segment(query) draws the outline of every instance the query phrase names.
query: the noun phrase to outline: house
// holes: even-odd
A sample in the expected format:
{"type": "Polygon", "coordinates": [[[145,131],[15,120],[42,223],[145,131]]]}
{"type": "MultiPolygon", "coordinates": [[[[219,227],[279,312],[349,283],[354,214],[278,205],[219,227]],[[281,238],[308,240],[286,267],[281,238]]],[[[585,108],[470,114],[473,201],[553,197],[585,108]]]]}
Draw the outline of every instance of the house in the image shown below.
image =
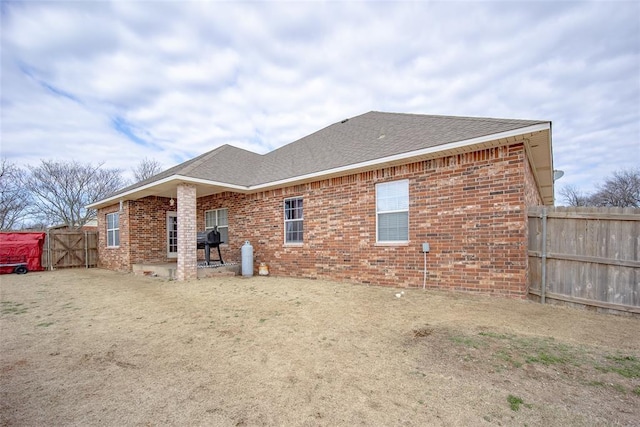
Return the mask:
{"type": "Polygon", "coordinates": [[[249,240],[254,247],[255,263],[266,262],[272,274],[394,286],[424,286],[424,256],[421,243],[428,243],[426,287],[470,291],[524,298],[527,293],[527,206],[553,204],[553,169],[550,121],[400,114],[373,111],[334,124],[264,155],[225,145],[133,185],[89,206],[98,210],[99,267],[130,272],[133,264],[177,260],[177,280],[197,278],[196,232],[217,226],[222,235],[224,260],[240,262],[242,244],[249,240]]]}

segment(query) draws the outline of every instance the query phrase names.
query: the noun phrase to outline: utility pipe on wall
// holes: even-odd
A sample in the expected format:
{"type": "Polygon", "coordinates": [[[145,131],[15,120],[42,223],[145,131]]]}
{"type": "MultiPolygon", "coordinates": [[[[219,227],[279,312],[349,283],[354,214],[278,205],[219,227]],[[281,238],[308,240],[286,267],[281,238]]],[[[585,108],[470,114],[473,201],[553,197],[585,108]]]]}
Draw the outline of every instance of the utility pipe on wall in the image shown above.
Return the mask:
{"type": "Polygon", "coordinates": [[[427,254],[430,250],[429,244],[427,243],[423,243],[422,246],[422,251],[424,255],[424,272],[423,285],[423,289],[426,289],[427,268],[427,254]]]}
{"type": "Polygon", "coordinates": [[[427,264],[427,254],[428,253],[424,252],[424,271],[423,286],[423,290],[426,289],[426,284],[427,268],[426,270],[427,264]]]}

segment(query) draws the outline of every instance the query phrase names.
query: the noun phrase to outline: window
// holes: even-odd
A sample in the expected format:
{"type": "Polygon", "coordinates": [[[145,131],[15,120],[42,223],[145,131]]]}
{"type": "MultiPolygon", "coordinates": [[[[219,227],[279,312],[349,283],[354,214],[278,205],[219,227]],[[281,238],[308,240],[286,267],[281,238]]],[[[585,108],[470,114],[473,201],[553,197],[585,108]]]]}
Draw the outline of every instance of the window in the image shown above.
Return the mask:
{"type": "Polygon", "coordinates": [[[288,199],[284,201],[284,214],[285,236],[285,243],[303,243],[303,198],[294,198],[292,199],[288,199]]]}
{"type": "Polygon", "coordinates": [[[377,225],[377,242],[408,242],[408,215],[409,201],[408,180],[377,184],[376,187],[376,203],[377,225]]]}
{"type": "Polygon", "coordinates": [[[111,213],[106,215],[107,231],[107,247],[115,247],[119,246],[119,213],[111,213]]]}
{"type": "Polygon", "coordinates": [[[229,243],[228,230],[228,211],[226,208],[213,210],[205,211],[205,229],[208,230],[213,229],[216,225],[220,233],[220,237],[221,241],[225,243],[229,243]]]}

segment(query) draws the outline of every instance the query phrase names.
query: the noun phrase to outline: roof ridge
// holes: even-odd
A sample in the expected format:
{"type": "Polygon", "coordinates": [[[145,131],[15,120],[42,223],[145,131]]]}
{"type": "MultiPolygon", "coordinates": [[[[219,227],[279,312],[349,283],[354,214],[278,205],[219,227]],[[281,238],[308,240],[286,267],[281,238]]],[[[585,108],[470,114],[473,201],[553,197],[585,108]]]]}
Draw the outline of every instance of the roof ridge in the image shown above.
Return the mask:
{"type": "MultiPolygon", "coordinates": [[[[377,113],[385,115],[399,115],[403,116],[426,117],[437,118],[451,120],[461,120],[459,119],[486,122],[500,122],[509,123],[516,122],[539,123],[551,122],[548,120],[509,118],[486,117],[478,116],[462,116],[444,115],[430,114],[408,113],[389,112],[373,110],[368,113],[362,114],[361,116],[371,113],[377,113]]],[[[359,117],[358,115],[353,118],[359,117]]]]}
{"type": "Polygon", "coordinates": [[[211,150],[201,155],[196,157],[190,161],[188,165],[182,164],[176,166],[184,166],[180,170],[180,174],[185,174],[191,172],[205,161],[223,152],[226,148],[231,146],[228,144],[224,144],[211,150]]]}
{"type": "MultiPolygon", "coordinates": [[[[337,124],[343,123],[351,118],[347,118],[327,125],[320,129],[296,139],[293,141],[283,145],[275,149],[264,154],[265,158],[270,156],[271,154],[282,151],[284,149],[288,146],[302,140],[310,137],[324,131],[329,128],[337,124]]],[[[359,117],[358,115],[353,117],[359,117]]],[[[363,115],[368,113],[364,113],[363,115]]]]}

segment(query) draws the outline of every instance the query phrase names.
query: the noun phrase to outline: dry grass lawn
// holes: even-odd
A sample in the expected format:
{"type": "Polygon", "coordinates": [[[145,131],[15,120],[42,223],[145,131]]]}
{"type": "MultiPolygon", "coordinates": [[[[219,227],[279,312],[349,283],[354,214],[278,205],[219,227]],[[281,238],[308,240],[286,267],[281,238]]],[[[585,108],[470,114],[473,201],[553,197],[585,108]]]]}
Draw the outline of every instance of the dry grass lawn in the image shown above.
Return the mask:
{"type": "Polygon", "coordinates": [[[0,425],[126,425],[133,426],[188,425],[226,426],[283,425],[291,426],[342,425],[464,425],[591,426],[595,425],[640,425],[640,320],[512,300],[406,289],[400,299],[394,295],[401,290],[330,282],[266,277],[229,277],[181,283],[91,269],[0,276],[0,425]]]}

